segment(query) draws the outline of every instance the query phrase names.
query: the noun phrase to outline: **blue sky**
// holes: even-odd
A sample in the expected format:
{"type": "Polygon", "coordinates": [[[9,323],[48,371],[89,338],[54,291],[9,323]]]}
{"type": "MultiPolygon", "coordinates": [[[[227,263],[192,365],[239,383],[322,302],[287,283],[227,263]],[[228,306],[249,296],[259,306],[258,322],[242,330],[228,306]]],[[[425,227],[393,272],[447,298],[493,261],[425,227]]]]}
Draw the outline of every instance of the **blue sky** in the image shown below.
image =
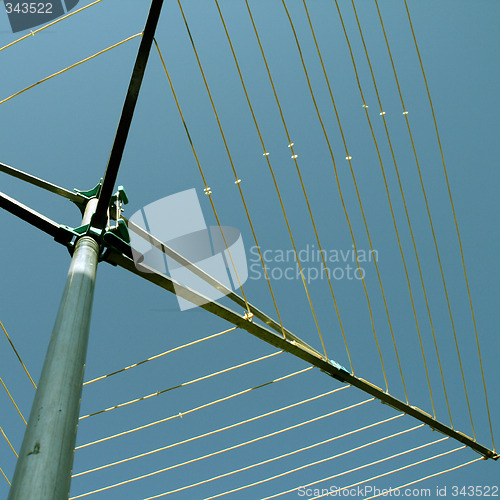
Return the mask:
{"type": "MultiPolygon", "coordinates": [[[[461,236],[482,354],[494,431],[498,441],[497,412],[500,404],[494,370],[498,349],[495,315],[499,297],[494,261],[499,245],[497,210],[499,127],[495,112],[498,76],[498,3],[483,1],[410,1],[409,6],[435,109],[461,236]]],[[[104,171],[139,42],[137,38],[1,104],[0,161],[70,189],[93,188],[104,171]]],[[[267,250],[273,287],[283,325],[318,349],[322,347],[301,280],[284,278],[286,270],[297,266],[289,256],[292,245],[268,167],[219,17],[213,1],[189,0],[182,3],[262,250],[267,250]]],[[[432,414],[417,330],[378,158],[334,1],[319,0],[307,3],[342,124],[385,291],[410,403],[432,414]]],[[[473,326],[443,168],[424,84],[403,2],[379,2],[406,107],[442,259],[478,441],[491,445],[473,326]]],[[[89,380],[231,327],[200,309],[180,312],[174,296],[104,262],[99,267],[85,379],[89,380]]],[[[333,162],[315,110],[290,26],[281,2],[249,1],[265,52],[324,250],[347,254],[347,261],[331,262],[332,270],[352,265],[352,243],[334,176],[333,162]]],[[[416,165],[388,54],[374,2],[355,2],[369,53],[399,170],[417,246],[455,427],[468,435],[472,434],[450,321],[416,165]]],[[[242,286],[248,300],[275,318],[276,313],[265,279],[258,277],[255,244],[223,142],[176,2],[166,1],[158,29],[157,39],[222,223],[241,230],[250,265],[249,280],[242,286]]],[[[130,200],[125,216],[162,197],[195,187],[208,224],[216,222],[158,54],[152,51],[119,175],[130,200]]],[[[67,251],[47,236],[2,211],[2,289],[0,317],[35,380],[39,375],[70,260],[67,251]]],[[[0,100],[143,29],[149,2],[106,0],[1,52],[2,75],[0,100]]],[[[76,451],[74,470],[79,472],[167,445],[343,387],[319,371],[311,371],[135,433],[76,451]]],[[[322,268],[313,251],[317,244],[287,138],[244,1],[220,3],[279,188],[297,249],[305,251],[304,267],[311,277],[322,268]]],[[[99,493],[100,498],[146,498],[293,451],[397,415],[377,401],[369,403],[234,450],[99,493]]],[[[85,387],[80,414],[87,414],[273,353],[273,349],[242,331],[233,331],[85,387]]],[[[78,445],[168,417],[308,367],[285,353],[131,405],[80,421],[78,445]]],[[[351,388],[247,424],[73,480],[72,495],[79,495],[274,432],[366,400],[368,396],[351,388]]],[[[425,301],[391,154],[351,2],[339,1],[383,163],[412,288],[438,419],[449,422],[425,301]]],[[[331,144],[342,190],[359,251],[370,248],[339,129],[302,2],[287,2],[297,33],[315,97],[331,144]]],[[[407,416],[376,427],[173,495],[177,498],[205,498],[323,459],[418,425],[407,416]]],[[[233,494],[234,498],[262,498],[339,473],[442,438],[428,429],[420,429],[233,494]]],[[[385,388],[362,283],[344,276],[333,284],[356,375],[385,388]]],[[[403,399],[402,386],[374,262],[361,263],[391,393],[403,399]]],[[[329,356],[348,368],[349,362],[326,279],[310,279],[309,291],[329,356]]],[[[79,226],[79,211],[68,202],[3,175],[1,190],[65,225],[79,226]]],[[[320,484],[319,487],[345,486],[458,447],[449,440],[320,484]]],[[[394,487],[477,458],[471,450],[463,450],[366,484],[380,488],[394,487]]],[[[464,468],[420,483],[415,487],[439,487],[495,485],[498,464],[480,461],[464,468]]],[[[34,390],[6,341],[2,340],[1,376],[27,419],[34,390]]],[[[1,394],[1,426],[18,450],[25,426],[5,394],[1,394]]],[[[3,440],[0,466],[11,479],[16,457],[3,440]]],[[[0,8],[0,46],[19,38],[10,32],[6,14],[0,8]]],[[[5,496],[9,485],[0,477],[1,496],[5,496]]]]}

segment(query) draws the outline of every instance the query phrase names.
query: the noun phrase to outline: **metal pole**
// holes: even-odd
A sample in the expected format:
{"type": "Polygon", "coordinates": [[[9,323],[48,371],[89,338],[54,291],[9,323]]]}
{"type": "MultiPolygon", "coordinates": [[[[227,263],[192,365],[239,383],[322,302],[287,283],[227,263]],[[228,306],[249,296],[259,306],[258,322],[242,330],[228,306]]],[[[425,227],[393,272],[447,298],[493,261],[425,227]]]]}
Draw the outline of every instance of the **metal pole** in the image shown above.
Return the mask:
{"type": "MultiPolygon", "coordinates": [[[[87,348],[91,313],[99,251],[99,244],[92,238],[84,235],[76,244],[61,302],[25,433],[8,498],[10,500],[68,500],[70,485],[87,348]]],[[[95,210],[97,199],[91,199],[87,205],[82,224],[87,224],[95,210]]]]}

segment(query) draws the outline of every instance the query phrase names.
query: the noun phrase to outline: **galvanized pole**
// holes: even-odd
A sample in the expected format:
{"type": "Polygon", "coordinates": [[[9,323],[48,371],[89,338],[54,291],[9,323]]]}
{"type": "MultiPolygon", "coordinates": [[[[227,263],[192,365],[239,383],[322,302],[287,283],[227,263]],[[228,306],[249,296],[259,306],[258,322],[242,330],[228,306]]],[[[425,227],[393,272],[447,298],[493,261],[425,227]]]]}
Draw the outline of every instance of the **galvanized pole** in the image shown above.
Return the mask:
{"type": "MultiPolygon", "coordinates": [[[[8,498],[10,500],[68,500],[70,485],[87,348],[91,313],[99,251],[99,245],[92,237],[84,236],[77,241],[67,278],[61,302],[25,433],[8,498]]],[[[87,205],[82,224],[88,224],[97,204],[97,199],[91,199],[87,205]]]]}
{"type": "MultiPolygon", "coordinates": [[[[98,258],[100,249],[97,241],[90,236],[83,236],[77,241],[60,306],[25,433],[8,498],[10,500],[68,500],[69,494],[80,403],[98,258]]],[[[156,29],[162,6],[163,0],[152,1],[112,149],[98,198],[89,199],[81,225],[90,225],[97,231],[104,230],[108,221],[108,212],[113,190],[156,29]]],[[[51,234],[54,225],[22,206],[23,218],[51,234]]]]}

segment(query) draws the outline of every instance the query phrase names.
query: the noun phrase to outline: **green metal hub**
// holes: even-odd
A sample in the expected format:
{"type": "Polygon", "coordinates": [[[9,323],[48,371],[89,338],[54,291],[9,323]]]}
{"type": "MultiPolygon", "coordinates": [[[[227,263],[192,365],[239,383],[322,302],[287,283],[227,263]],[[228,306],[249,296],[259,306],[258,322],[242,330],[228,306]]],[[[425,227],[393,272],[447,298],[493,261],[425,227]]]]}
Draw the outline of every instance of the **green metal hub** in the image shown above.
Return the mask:
{"type": "MultiPolygon", "coordinates": [[[[116,225],[112,227],[107,227],[103,230],[95,227],[91,223],[82,225],[74,228],[64,225],[60,226],[75,237],[67,245],[68,249],[72,255],[76,244],[82,236],[88,236],[94,239],[100,245],[100,260],[106,260],[108,254],[110,249],[116,250],[129,256],[132,256],[130,245],[130,237],[126,222],[121,218],[122,206],[128,204],[128,197],[123,186],[119,186],[117,192],[112,196],[109,208],[111,216],[116,221],[116,225]]],[[[83,213],[88,203],[92,199],[98,199],[102,188],[103,179],[101,178],[98,184],[93,188],[86,191],[75,189],[73,190],[86,201],[82,202],[74,202],[83,213]]]]}

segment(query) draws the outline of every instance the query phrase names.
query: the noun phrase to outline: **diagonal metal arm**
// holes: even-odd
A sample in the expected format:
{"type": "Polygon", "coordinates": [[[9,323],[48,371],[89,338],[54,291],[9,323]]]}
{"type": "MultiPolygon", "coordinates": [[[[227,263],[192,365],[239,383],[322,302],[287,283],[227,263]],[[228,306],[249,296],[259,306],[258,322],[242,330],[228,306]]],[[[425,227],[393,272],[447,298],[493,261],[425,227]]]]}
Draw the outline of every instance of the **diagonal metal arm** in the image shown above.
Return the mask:
{"type": "Polygon", "coordinates": [[[3,193],[0,192],[0,207],[48,234],[60,243],[65,244],[69,243],[73,239],[73,234],[64,227],[27,206],[3,193]]]}
{"type": "Polygon", "coordinates": [[[303,344],[308,349],[314,352],[317,356],[321,356],[320,353],[304,343],[292,333],[256,307],[246,301],[240,296],[190,261],[158,239],[153,235],[136,224],[125,218],[123,218],[127,225],[129,230],[133,232],[147,241],[166,255],[188,269],[194,274],[216,289],[220,291],[231,300],[244,309],[248,308],[249,312],[280,334],[285,336],[288,340],[303,344]]]}
{"type": "Polygon", "coordinates": [[[0,162],[0,171],[36,186],[61,196],[81,206],[85,205],[87,201],[85,197],[79,194],[61,187],[15,168],[0,162]]]}
{"type": "Polygon", "coordinates": [[[145,70],[162,6],[164,0],[153,0],[151,6],[134,67],[121,115],[111,152],[106,169],[97,207],[91,224],[98,229],[103,229],[107,222],[107,216],[108,208],[111,198],[129,131],[145,70]]]}
{"type": "MultiPolygon", "coordinates": [[[[251,322],[246,316],[241,315],[222,305],[179,283],[167,276],[144,264],[137,264],[131,259],[112,250],[107,259],[109,263],[119,266],[179,296],[220,317],[244,329],[280,349],[289,350],[290,345],[296,355],[295,348],[307,356],[307,361],[311,362],[311,359],[323,360],[326,365],[330,363],[317,351],[301,339],[290,333],[291,337],[283,338],[280,328],[279,335],[264,326],[251,322]]],[[[345,369],[336,363],[332,362],[337,371],[348,373],[345,369]]],[[[339,380],[344,381],[342,377],[334,376],[339,380]]]]}
{"type": "Polygon", "coordinates": [[[383,403],[414,418],[435,430],[460,442],[471,448],[486,458],[498,459],[499,455],[468,436],[440,422],[427,413],[418,408],[400,400],[367,381],[352,374],[332,360],[328,360],[301,340],[296,337],[300,342],[291,341],[278,335],[266,327],[252,322],[223,305],[213,302],[194,291],[175,282],[169,277],[158,272],[146,265],[136,265],[133,260],[113,251],[109,257],[108,261],[125,269],[185,299],[249,332],[264,341],[278,348],[286,351],[304,360],[339,381],[350,384],[356,387],[378,399],[383,403]]]}

